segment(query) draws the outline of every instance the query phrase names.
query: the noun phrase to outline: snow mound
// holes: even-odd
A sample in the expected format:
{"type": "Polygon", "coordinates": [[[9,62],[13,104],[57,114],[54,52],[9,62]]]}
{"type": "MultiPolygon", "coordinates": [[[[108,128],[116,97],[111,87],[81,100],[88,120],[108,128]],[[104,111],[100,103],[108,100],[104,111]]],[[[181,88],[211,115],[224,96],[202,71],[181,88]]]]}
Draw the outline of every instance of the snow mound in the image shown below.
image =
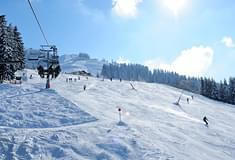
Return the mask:
{"type": "Polygon", "coordinates": [[[1,90],[0,95],[1,106],[0,111],[0,126],[4,126],[18,128],[49,128],[58,127],[81,124],[94,121],[96,120],[96,118],[87,113],[83,111],[77,106],[68,100],[64,98],[59,95],[53,90],[39,89],[44,87],[40,84],[32,86],[15,86],[7,84],[2,84],[0,90],[1,90]]]}

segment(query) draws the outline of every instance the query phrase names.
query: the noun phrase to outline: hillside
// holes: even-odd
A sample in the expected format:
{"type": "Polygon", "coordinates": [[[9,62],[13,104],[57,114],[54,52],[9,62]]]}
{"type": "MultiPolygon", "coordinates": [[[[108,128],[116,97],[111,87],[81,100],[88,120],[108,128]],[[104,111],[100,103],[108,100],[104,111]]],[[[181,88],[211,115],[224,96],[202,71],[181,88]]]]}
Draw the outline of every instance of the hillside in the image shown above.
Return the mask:
{"type": "MultiPolygon", "coordinates": [[[[108,62],[104,60],[99,60],[94,58],[90,58],[90,57],[88,54],[84,53],[80,53],[78,54],[69,54],[63,55],[59,57],[60,65],[63,72],[72,73],[70,72],[75,72],[83,70],[90,73],[95,76],[98,74],[100,74],[102,70],[103,64],[108,64],[108,62]]],[[[31,69],[35,69],[38,67],[39,61],[45,58],[46,57],[45,53],[40,52],[40,50],[38,49],[34,49],[30,48],[30,49],[25,50],[25,64],[26,68],[31,69]]]]}
{"type": "Polygon", "coordinates": [[[64,80],[68,77],[78,78],[68,74],[61,74],[58,79],[52,81],[50,90],[44,90],[45,80],[40,79],[35,72],[29,70],[27,74],[33,74],[33,78],[20,85],[6,84],[0,84],[0,159],[25,159],[98,160],[197,160],[235,160],[235,123],[235,106],[214,101],[198,95],[194,95],[194,98],[188,105],[185,99],[193,94],[186,92],[183,94],[180,107],[173,104],[179,97],[181,90],[164,85],[139,82],[132,82],[136,89],[132,90],[128,81],[121,81],[116,80],[112,81],[98,79],[90,77],[88,80],[82,76],[80,81],[74,82],[67,82],[64,80]],[[209,127],[207,128],[202,121],[202,117],[206,115],[209,120],[209,127]],[[122,108],[122,123],[119,123],[118,107],[122,108]],[[87,90],[83,90],[83,85],[87,85],[87,90]]]}
{"type": "Polygon", "coordinates": [[[60,60],[60,64],[63,72],[74,72],[78,71],[83,70],[90,73],[95,76],[98,74],[96,73],[100,74],[104,63],[105,65],[107,62],[103,60],[93,59],[89,57],[90,56],[83,58],[84,57],[80,57],[81,52],[80,54],[62,55],[59,60],[60,60]]]}

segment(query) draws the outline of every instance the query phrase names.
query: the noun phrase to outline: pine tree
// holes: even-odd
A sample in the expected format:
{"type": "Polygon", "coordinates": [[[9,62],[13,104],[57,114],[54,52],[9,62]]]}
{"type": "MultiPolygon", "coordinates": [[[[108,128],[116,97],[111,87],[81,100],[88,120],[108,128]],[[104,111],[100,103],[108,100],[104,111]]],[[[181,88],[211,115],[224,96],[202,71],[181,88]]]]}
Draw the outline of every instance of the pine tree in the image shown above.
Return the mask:
{"type": "Polygon", "coordinates": [[[230,78],[229,81],[229,101],[231,104],[235,104],[235,78],[230,78]]]}
{"type": "Polygon", "coordinates": [[[7,53],[6,55],[7,51],[7,26],[6,22],[7,23],[4,15],[2,16],[0,16],[0,63],[1,61],[0,68],[0,82],[1,82],[8,77],[6,77],[7,68],[8,68],[7,64],[2,63],[7,61],[7,53]]]}
{"type": "MultiPolygon", "coordinates": [[[[7,48],[6,53],[5,53],[7,57],[7,61],[5,62],[13,61],[11,62],[15,61],[16,56],[14,50],[14,49],[16,45],[16,43],[14,37],[13,28],[12,24],[9,24],[9,26],[7,26],[7,48]]],[[[8,63],[7,65],[7,69],[6,76],[8,77],[7,79],[9,80],[14,78],[14,74],[17,70],[16,64],[12,63],[8,63]]]]}
{"type": "Polygon", "coordinates": [[[15,43],[14,50],[16,56],[15,60],[20,62],[16,64],[18,66],[16,66],[18,70],[20,70],[24,68],[25,67],[24,60],[24,43],[23,43],[21,35],[16,26],[15,26],[13,30],[14,38],[15,43]]]}
{"type": "Polygon", "coordinates": [[[219,100],[225,102],[225,86],[222,81],[220,81],[219,88],[219,100]]]}
{"type": "Polygon", "coordinates": [[[0,16],[0,64],[0,82],[2,82],[4,80],[10,80],[14,78],[14,74],[16,71],[24,68],[24,49],[22,39],[19,32],[17,31],[17,27],[14,27],[10,24],[8,27],[6,21],[5,16],[0,16]]]}
{"type": "Polygon", "coordinates": [[[205,88],[207,87],[205,87],[206,83],[205,85],[205,81],[202,77],[201,79],[201,83],[200,94],[204,96],[206,96],[205,92],[205,88]]]}
{"type": "Polygon", "coordinates": [[[224,97],[224,102],[230,103],[229,102],[229,89],[228,91],[229,86],[228,88],[228,84],[225,78],[224,80],[224,84],[223,82],[224,88],[224,92],[225,90],[224,97]]]}
{"type": "Polygon", "coordinates": [[[217,100],[219,99],[219,92],[216,82],[213,80],[211,80],[211,88],[212,86],[211,97],[212,99],[217,100]]]}

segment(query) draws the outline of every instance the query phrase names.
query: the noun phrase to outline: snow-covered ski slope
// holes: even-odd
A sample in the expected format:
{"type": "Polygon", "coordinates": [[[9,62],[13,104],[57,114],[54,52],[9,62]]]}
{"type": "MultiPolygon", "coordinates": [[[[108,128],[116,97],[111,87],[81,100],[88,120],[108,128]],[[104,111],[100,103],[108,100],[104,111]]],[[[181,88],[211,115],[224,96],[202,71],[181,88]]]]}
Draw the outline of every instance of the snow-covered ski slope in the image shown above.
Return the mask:
{"type": "Polygon", "coordinates": [[[191,93],[184,92],[181,102],[181,107],[177,106],[173,104],[178,98],[182,91],[165,85],[140,82],[132,82],[136,90],[132,89],[128,81],[108,80],[102,81],[102,79],[81,77],[80,81],[67,83],[65,79],[69,77],[77,78],[78,77],[66,74],[60,75],[58,79],[52,81],[50,90],[43,89],[45,80],[41,80],[37,75],[35,71],[27,71],[34,76],[22,85],[0,84],[0,159],[31,159],[41,160],[53,159],[74,160],[235,160],[235,106],[214,101],[198,95],[194,95],[194,100],[191,99],[191,93]],[[202,117],[206,115],[209,120],[209,127],[207,128],[202,121],[202,117]],[[119,123],[118,107],[122,108],[122,123],[119,123]],[[190,103],[187,104],[186,97],[190,97],[190,103]],[[84,92],[83,85],[87,86],[84,92]]]}
{"type": "MultiPolygon", "coordinates": [[[[102,70],[103,64],[105,64],[109,63],[104,60],[93,59],[87,58],[82,58],[77,54],[66,55],[68,54],[60,56],[60,65],[63,71],[64,72],[68,72],[68,73],[81,71],[83,70],[90,73],[95,76],[98,74],[100,74],[102,70]]],[[[89,56],[88,54],[87,56],[89,56]]]]}

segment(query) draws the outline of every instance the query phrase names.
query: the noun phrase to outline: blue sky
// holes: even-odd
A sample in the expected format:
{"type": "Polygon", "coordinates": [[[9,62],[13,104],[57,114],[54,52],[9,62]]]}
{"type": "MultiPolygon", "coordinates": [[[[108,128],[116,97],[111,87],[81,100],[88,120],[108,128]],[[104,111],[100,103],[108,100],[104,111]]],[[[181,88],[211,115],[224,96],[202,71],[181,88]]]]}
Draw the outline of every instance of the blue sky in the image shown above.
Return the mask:
{"type": "MultiPolygon", "coordinates": [[[[235,34],[234,29],[235,23],[234,19],[235,13],[235,1],[229,0],[146,0],[32,0],[33,5],[50,43],[57,45],[60,54],[67,54],[83,52],[87,52],[93,57],[101,59],[116,60],[123,62],[139,63],[144,64],[152,68],[159,68],[176,71],[183,74],[198,76],[209,76],[219,80],[235,75],[235,34]]],[[[40,32],[29,7],[26,0],[1,0],[0,5],[0,14],[5,14],[8,21],[17,26],[22,34],[26,48],[39,48],[40,45],[45,43],[40,32]]]]}

